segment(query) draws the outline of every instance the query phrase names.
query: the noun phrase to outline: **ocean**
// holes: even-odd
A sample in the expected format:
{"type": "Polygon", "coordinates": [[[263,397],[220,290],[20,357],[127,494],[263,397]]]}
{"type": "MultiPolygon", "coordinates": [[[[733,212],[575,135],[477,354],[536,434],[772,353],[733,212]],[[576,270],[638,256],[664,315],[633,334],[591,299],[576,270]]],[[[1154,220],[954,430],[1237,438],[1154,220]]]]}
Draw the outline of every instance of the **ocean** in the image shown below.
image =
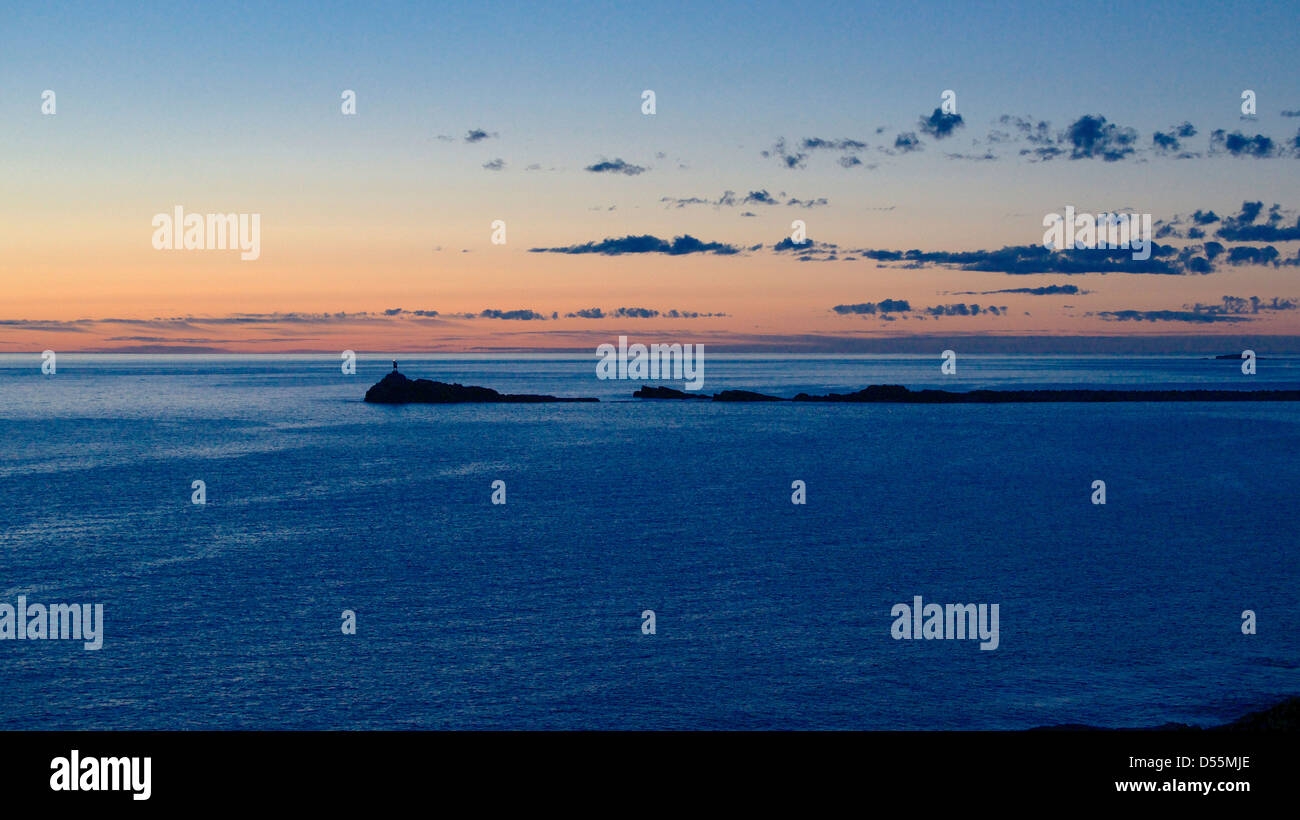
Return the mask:
{"type": "MultiPolygon", "coordinates": [[[[361,357],[355,376],[342,374],[338,356],[147,356],[67,354],[44,376],[39,355],[0,355],[0,602],[102,603],[103,648],[89,652],[76,640],[0,640],[6,706],[0,729],[1015,729],[1070,723],[1120,727],[1220,723],[1300,692],[1300,568],[1297,563],[1300,403],[962,405],[727,404],[631,400],[639,382],[596,380],[594,356],[398,356],[404,374],[518,392],[600,397],[600,404],[374,406],[361,398],[391,367],[391,357],[361,357]],[[999,646],[984,651],[977,640],[896,640],[892,609],[914,601],[999,605],[999,646]],[[806,483],[806,504],[791,503],[793,481],[806,483]],[[206,504],[192,504],[193,481],[204,481],[206,504]],[[494,481],[505,481],[506,504],[492,504],[494,481]],[[1106,482],[1106,504],[1093,504],[1095,480],[1106,482]],[[1255,634],[1242,634],[1244,611],[1255,613],[1255,634]],[[342,631],[344,610],[355,613],[355,635],[342,631]]],[[[938,356],[786,357],[708,356],[703,390],[748,389],[777,394],[847,392],[876,383],[945,388],[1157,387],[1300,388],[1300,358],[1260,358],[1257,375],[1211,357],[960,356],[957,375],[941,375],[938,356]]]]}

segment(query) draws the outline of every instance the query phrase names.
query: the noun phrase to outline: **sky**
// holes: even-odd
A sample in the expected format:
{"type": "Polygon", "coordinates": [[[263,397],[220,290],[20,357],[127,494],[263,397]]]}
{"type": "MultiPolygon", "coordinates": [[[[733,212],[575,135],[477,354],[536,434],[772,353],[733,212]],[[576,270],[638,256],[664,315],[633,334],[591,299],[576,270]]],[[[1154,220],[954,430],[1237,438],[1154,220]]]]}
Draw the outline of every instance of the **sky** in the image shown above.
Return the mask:
{"type": "Polygon", "coordinates": [[[943,349],[960,343],[990,351],[1232,349],[1300,350],[1300,47],[1295,4],[1142,3],[1083,10],[1076,4],[806,3],[283,3],[274,4],[41,3],[0,12],[0,351],[450,351],[589,350],[616,337],[797,353],[943,349]],[[1151,214],[1156,247],[1147,261],[1124,249],[1044,250],[1045,216],[1074,212],[1151,214]],[[229,249],[156,249],[155,215],[258,214],[257,258],[229,249]],[[790,247],[797,219],[809,243],[790,247]],[[355,92],[355,114],[344,113],[344,91],[355,92]],[[654,91],[654,113],[643,112],[644,91],[654,91]]]}

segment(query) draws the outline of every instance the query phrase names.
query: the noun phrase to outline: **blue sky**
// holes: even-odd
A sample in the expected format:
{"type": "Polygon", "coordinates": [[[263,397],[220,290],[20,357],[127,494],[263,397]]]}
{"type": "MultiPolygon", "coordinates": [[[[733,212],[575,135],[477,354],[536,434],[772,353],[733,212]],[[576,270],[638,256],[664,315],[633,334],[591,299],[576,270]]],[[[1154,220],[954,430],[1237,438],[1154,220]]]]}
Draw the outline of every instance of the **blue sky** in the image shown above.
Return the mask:
{"type": "MultiPolygon", "coordinates": [[[[737,315],[771,311],[800,297],[770,293],[777,281],[806,278],[767,259],[650,269],[608,258],[600,272],[581,270],[586,260],[546,260],[527,252],[629,235],[690,235],[743,247],[775,243],[801,217],[815,239],[848,248],[976,250],[1040,242],[1042,216],[1071,204],[1082,210],[1133,209],[1171,222],[1204,208],[1228,215],[1249,200],[1281,204],[1289,225],[1299,204],[1300,150],[1291,148],[1300,124],[1300,70],[1295,4],[1142,3],[1094,9],[1063,3],[940,4],[814,3],[287,3],[202,4],[55,3],[5,8],[0,33],[0,114],[8,124],[0,163],[12,193],[0,207],[2,264],[16,308],[1,318],[103,316],[127,303],[153,315],[208,311],[377,310],[402,298],[456,309],[620,305],[655,296],[654,281],[667,281],[674,306],[737,315]],[[194,259],[161,262],[138,242],[139,226],[176,203],[266,214],[268,255],[259,271],[198,264],[213,286],[169,287],[194,259]],[[1135,150],[1113,163],[1095,156],[1034,161],[1024,140],[990,141],[1011,131],[1001,116],[1047,122],[1056,138],[1087,114],[1136,134],[1135,150]],[[921,150],[900,153],[891,147],[939,104],[942,90],[955,90],[962,124],[943,140],[920,133],[921,150]],[[1212,149],[1216,129],[1274,140],[1267,159],[1212,149]],[[826,204],[759,209],[717,205],[727,190],[826,204]],[[486,224],[500,217],[511,224],[511,247],[485,263],[486,224]],[[1177,151],[1156,151],[1152,137],[1186,121],[1196,128],[1177,151]],[[63,302],[46,302],[16,283],[45,275],[63,287],[63,302]],[[799,151],[808,139],[861,141],[858,151],[799,151]],[[596,162],[619,159],[644,171],[632,174],[591,173],[596,162]],[[57,90],[58,116],[39,116],[40,91],[57,90]],[[343,89],[357,91],[357,117],[339,116],[343,89]],[[1242,90],[1257,93],[1257,116],[1241,117],[1242,90]],[[643,88],[658,95],[653,118],[639,111],[643,88]],[[805,158],[794,168],[782,166],[778,145],[805,158]]],[[[1193,284],[1109,279],[1094,290],[1109,301],[1092,309],[1174,309],[1227,295],[1289,298],[1293,269],[1236,267],[1193,284]]],[[[885,273],[818,274],[803,315],[839,304],[905,298],[930,303],[962,285],[885,273]]],[[[1016,332],[1078,332],[1059,308],[1016,332]]],[[[1270,332],[1300,332],[1290,316],[1275,316],[1270,332]]],[[[788,315],[774,321],[788,331],[804,320],[788,315]]],[[[1283,259],[1296,256],[1295,243],[1277,245],[1283,259]]]]}

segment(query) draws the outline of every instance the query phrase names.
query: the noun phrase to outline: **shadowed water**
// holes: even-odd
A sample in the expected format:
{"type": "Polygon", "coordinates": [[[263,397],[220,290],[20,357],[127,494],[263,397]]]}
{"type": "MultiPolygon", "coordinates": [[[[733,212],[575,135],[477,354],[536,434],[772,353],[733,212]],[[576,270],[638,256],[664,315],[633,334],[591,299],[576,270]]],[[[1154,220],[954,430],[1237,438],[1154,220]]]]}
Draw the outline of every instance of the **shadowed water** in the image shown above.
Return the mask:
{"type": "MultiPolygon", "coordinates": [[[[601,397],[598,405],[369,406],[359,400],[391,363],[363,360],[356,376],[341,375],[337,357],[60,357],[57,376],[41,376],[39,356],[0,356],[0,601],[104,603],[104,649],[87,653],[77,641],[0,641],[4,728],[1019,728],[1064,722],[1106,725],[1219,722],[1300,691],[1300,591],[1296,544],[1300,404],[752,405],[627,400],[639,383],[595,380],[593,359],[402,358],[405,374],[522,392],[601,397]],[[982,652],[975,641],[893,641],[890,608],[917,595],[936,603],[999,603],[1000,648],[982,652]],[[342,610],[357,611],[358,635],[340,634],[342,610]],[[1242,610],[1258,612],[1258,635],[1241,634],[1242,610]],[[1107,481],[1107,505],[1090,504],[1092,480],[1107,481]],[[192,480],[207,482],[207,505],[190,504],[192,480]],[[657,635],[640,633],[642,610],[656,610],[657,635]],[[794,479],[807,482],[808,504],[789,503],[794,479]],[[507,482],[507,505],[489,503],[494,479],[507,482]]],[[[704,390],[844,392],[881,382],[921,387],[1300,387],[1300,360],[1262,359],[1255,377],[1242,376],[1238,362],[1180,357],[961,357],[957,377],[940,376],[937,357],[709,360],[704,390]]]]}

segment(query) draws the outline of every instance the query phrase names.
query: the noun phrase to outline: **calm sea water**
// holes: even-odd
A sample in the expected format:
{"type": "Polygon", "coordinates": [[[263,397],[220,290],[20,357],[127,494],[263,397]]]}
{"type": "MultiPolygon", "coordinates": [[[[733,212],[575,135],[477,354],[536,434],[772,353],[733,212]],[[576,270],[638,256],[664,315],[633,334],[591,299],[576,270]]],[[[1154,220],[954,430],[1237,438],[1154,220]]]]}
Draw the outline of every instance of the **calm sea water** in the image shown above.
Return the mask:
{"type": "MultiPolygon", "coordinates": [[[[402,358],[405,374],[524,392],[600,396],[600,405],[368,407],[360,399],[391,363],[364,359],[356,376],[342,376],[337,357],[62,356],[53,378],[30,356],[0,356],[0,601],[104,603],[104,649],[88,653],[75,641],[0,641],[4,728],[1020,728],[1067,722],[1114,726],[1220,722],[1300,691],[1300,571],[1297,567],[1300,403],[935,406],[727,405],[630,401],[634,383],[596,381],[593,358],[402,358]],[[890,608],[917,595],[932,603],[999,603],[1000,648],[982,652],[974,641],[893,641],[890,608]],[[1092,480],[1107,481],[1107,505],[1090,504],[1092,480]],[[507,505],[490,504],[491,482],[507,481],[507,505]],[[207,505],[190,504],[192,480],[207,482],[207,505]],[[789,503],[793,480],[807,482],[808,504],[789,503]],[[358,634],[342,635],[340,612],[357,612],[358,634]],[[1257,612],[1258,635],[1241,634],[1241,612],[1257,612]],[[642,635],[640,614],[655,609],[658,634],[642,635]]],[[[949,388],[1075,386],[1300,387],[1300,359],[1265,359],[1251,378],[1235,362],[1183,357],[961,357],[958,377],[941,377],[936,357],[707,360],[705,391],[739,387],[777,393],[848,391],[878,382],[949,388]]]]}

